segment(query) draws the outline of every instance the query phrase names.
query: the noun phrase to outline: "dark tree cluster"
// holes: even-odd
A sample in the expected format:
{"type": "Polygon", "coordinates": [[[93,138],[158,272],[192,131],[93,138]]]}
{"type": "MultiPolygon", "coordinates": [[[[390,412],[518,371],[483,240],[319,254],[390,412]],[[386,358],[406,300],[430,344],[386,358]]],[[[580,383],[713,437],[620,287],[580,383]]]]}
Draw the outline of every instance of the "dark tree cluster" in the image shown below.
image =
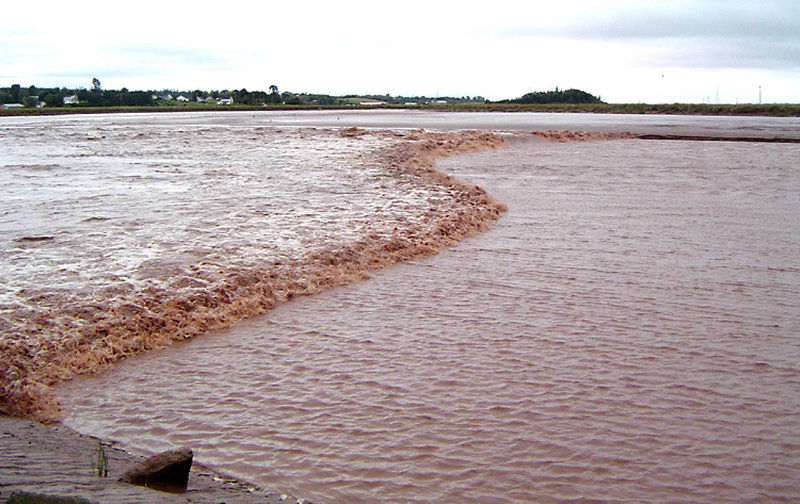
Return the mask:
{"type": "Polygon", "coordinates": [[[70,94],[67,89],[55,88],[41,88],[34,86],[23,88],[19,84],[15,84],[9,87],[0,88],[0,103],[11,104],[20,104],[31,107],[37,106],[41,101],[47,106],[59,106],[62,102],[63,96],[70,94]]]}
{"type": "Polygon", "coordinates": [[[97,89],[87,90],[79,90],[75,93],[81,103],[89,106],[96,107],[131,106],[145,106],[152,105],[153,101],[151,93],[143,91],[130,91],[123,87],[121,90],[101,90],[97,89]]]}
{"type": "Polygon", "coordinates": [[[98,107],[129,106],[145,106],[153,104],[151,92],[139,91],[130,91],[125,88],[118,90],[101,90],[99,81],[95,80],[92,89],[45,88],[34,86],[23,88],[17,83],[9,87],[0,88],[0,103],[9,104],[17,103],[30,107],[38,106],[42,103],[47,107],[64,107],[64,98],[76,95],[80,105],[98,107]]]}
{"type": "Polygon", "coordinates": [[[505,102],[509,102],[524,104],[580,104],[603,103],[600,98],[578,89],[560,90],[556,87],[554,91],[528,93],[519,98],[505,102]]]}

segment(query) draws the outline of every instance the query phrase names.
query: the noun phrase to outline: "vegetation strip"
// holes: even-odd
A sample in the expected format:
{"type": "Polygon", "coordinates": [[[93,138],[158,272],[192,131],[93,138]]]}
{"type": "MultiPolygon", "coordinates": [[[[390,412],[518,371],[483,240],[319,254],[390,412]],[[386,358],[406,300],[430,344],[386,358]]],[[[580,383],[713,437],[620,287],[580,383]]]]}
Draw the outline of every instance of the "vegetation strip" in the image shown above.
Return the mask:
{"type": "Polygon", "coordinates": [[[343,106],[339,105],[299,105],[267,104],[263,106],[233,105],[222,107],[202,104],[139,106],[89,107],[32,108],[0,109],[0,116],[27,116],[112,113],[230,111],[283,111],[316,110],[426,110],[448,112],[504,112],[569,113],[624,114],[640,115],[645,114],[668,115],[727,116],[793,117],[800,117],[800,104],[767,104],[763,105],[751,104],[734,105],[686,104],[529,104],[507,103],[472,103],[461,104],[380,105],[376,106],[356,105],[343,106]]]}
{"type": "Polygon", "coordinates": [[[24,88],[18,84],[0,88],[0,115],[39,115],[88,113],[247,110],[389,109],[410,109],[448,111],[526,112],[576,113],[759,116],[800,117],[800,104],[738,104],[684,103],[662,104],[605,103],[599,97],[578,89],[572,89],[531,92],[514,99],[491,101],[481,96],[442,97],[373,95],[355,95],[333,96],[328,94],[280,91],[276,85],[270,85],[267,91],[240,89],[216,91],[193,90],[189,91],[165,90],[160,91],[112,90],[103,89],[99,80],[94,77],[91,89],[77,88],[51,88],[32,86],[24,88]]]}
{"type": "Polygon", "coordinates": [[[768,138],[735,136],[733,137],[713,136],[691,135],[671,135],[645,134],[643,135],[636,135],[635,138],[646,140],[667,140],[690,141],[718,141],[741,142],[770,143],[800,143],[800,138],[788,138],[766,137],[768,138]]]}

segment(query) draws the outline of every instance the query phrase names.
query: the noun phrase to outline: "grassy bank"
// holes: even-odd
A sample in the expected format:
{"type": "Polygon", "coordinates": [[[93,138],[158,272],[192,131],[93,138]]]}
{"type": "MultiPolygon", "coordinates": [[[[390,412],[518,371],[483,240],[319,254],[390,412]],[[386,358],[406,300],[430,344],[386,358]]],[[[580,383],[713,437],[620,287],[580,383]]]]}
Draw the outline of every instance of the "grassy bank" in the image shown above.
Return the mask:
{"type": "Polygon", "coordinates": [[[301,110],[346,110],[399,109],[478,112],[529,112],[554,113],[651,114],[682,115],[735,116],[800,117],[800,104],[651,104],[527,104],[505,103],[467,103],[461,104],[403,105],[364,106],[352,105],[348,106],[322,105],[281,105],[251,106],[235,105],[227,106],[196,104],[185,105],[125,107],[77,107],[0,109],[0,116],[17,116],[116,113],[161,112],[226,111],[258,111],[271,110],[278,111],[301,110]]]}
{"type": "Polygon", "coordinates": [[[617,114],[655,114],[678,115],[743,116],[800,117],[800,104],[715,104],[609,104],[605,103],[595,104],[527,104],[505,103],[488,103],[484,104],[426,105],[418,108],[441,110],[464,111],[536,112],[559,113],[594,113],[617,114]]]}

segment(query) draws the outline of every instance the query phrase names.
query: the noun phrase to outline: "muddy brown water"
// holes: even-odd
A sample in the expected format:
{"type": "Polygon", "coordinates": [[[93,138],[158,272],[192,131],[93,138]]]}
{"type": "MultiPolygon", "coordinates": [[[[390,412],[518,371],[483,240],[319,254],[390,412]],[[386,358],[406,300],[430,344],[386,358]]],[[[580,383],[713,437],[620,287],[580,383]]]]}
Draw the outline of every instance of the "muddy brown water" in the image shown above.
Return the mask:
{"type": "Polygon", "coordinates": [[[295,300],[236,327],[125,361],[102,376],[71,381],[59,390],[68,412],[65,424],[145,452],[191,444],[199,460],[229,474],[318,502],[796,502],[800,497],[800,247],[800,145],[621,140],[559,144],[521,136],[506,150],[460,156],[439,162],[440,169],[480,185],[508,205],[508,213],[489,230],[429,259],[411,261],[373,274],[370,280],[295,300]]]}

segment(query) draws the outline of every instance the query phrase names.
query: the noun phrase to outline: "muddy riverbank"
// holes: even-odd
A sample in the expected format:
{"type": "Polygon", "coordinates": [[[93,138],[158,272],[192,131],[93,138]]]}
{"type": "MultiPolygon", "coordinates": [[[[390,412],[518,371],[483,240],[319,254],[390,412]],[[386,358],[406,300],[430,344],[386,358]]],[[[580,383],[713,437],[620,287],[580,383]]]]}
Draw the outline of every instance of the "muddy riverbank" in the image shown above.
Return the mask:
{"type": "Polygon", "coordinates": [[[90,436],[83,436],[59,424],[46,425],[30,420],[0,415],[0,502],[5,502],[13,493],[20,492],[49,496],[83,499],[89,503],[106,504],[216,504],[223,502],[230,504],[294,504],[299,500],[277,491],[269,492],[217,474],[195,463],[191,472],[187,492],[182,494],[172,494],[117,482],[118,477],[127,469],[144,458],[103,443],[103,449],[108,459],[108,477],[100,477],[93,471],[92,460],[96,455],[100,440],[90,436]]]}

